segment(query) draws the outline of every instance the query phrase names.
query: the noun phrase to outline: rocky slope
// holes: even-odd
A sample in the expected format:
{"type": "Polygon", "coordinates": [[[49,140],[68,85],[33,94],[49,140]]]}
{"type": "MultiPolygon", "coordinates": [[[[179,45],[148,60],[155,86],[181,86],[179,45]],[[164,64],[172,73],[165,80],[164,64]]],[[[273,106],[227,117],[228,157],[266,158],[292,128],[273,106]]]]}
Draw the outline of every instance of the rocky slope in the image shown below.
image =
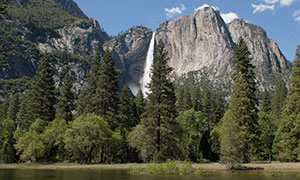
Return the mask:
{"type": "MultiPolygon", "coordinates": [[[[73,76],[73,80],[76,90],[79,92],[85,84],[91,57],[98,51],[102,52],[107,48],[112,52],[117,67],[120,73],[120,86],[127,83],[131,89],[135,93],[140,86],[140,81],[143,76],[144,66],[153,30],[140,26],[132,28],[120,35],[110,38],[102,29],[96,20],[87,18],[72,0],[15,0],[10,9],[12,13],[0,17],[0,48],[3,52],[0,56],[0,79],[13,79],[33,76],[38,66],[39,59],[44,52],[51,53],[55,56],[54,62],[56,82],[58,86],[62,75],[68,68],[73,76]],[[72,54],[70,60],[66,62],[61,61],[62,54],[72,54]],[[39,5],[39,9],[31,6],[33,2],[39,5]],[[49,15],[48,11],[56,13],[49,15]]],[[[233,69],[232,61],[234,49],[238,39],[241,35],[246,41],[253,58],[253,63],[256,67],[257,78],[261,89],[265,87],[270,89],[274,86],[276,78],[282,78],[287,82],[292,65],[285,59],[276,43],[267,37],[266,33],[262,28],[247,23],[242,20],[236,20],[229,24],[225,24],[219,13],[212,8],[207,7],[197,11],[193,14],[181,17],[162,23],[158,28],[156,34],[156,41],[162,39],[170,56],[170,66],[174,68],[173,76],[180,76],[192,71],[205,72],[213,82],[230,85],[230,75],[233,69]]]]}
{"type": "Polygon", "coordinates": [[[230,24],[226,25],[220,16],[219,12],[210,7],[206,7],[191,15],[181,17],[165,23],[161,24],[157,30],[157,34],[156,39],[162,39],[166,45],[166,49],[170,52],[170,66],[174,68],[174,73],[179,76],[191,71],[197,71],[205,68],[211,80],[217,82],[230,83],[230,75],[233,69],[232,61],[235,44],[240,36],[245,39],[253,58],[252,62],[256,67],[256,74],[260,89],[265,86],[269,89],[273,87],[275,79],[279,76],[287,81],[289,73],[292,65],[286,60],[280,51],[276,43],[268,38],[264,30],[261,28],[247,23],[242,20],[236,20],[230,24]]]}
{"type": "Polygon", "coordinates": [[[116,37],[104,44],[104,48],[109,48],[113,55],[117,67],[121,72],[121,84],[127,84],[135,95],[137,91],[141,84],[140,83],[141,78],[143,75],[144,66],[145,62],[150,41],[153,33],[150,29],[141,26],[133,27],[121,35],[116,37]]]}

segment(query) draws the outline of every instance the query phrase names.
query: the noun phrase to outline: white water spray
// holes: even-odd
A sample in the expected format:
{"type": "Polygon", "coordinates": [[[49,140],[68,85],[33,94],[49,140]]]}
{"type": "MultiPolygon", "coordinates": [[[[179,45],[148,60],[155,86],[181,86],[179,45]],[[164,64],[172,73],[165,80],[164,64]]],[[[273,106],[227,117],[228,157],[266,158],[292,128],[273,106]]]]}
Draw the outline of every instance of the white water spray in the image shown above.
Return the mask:
{"type": "Polygon", "coordinates": [[[145,97],[146,95],[147,97],[147,93],[149,93],[149,89],[147,87],[148,84],[150,83],[151,79],[150,75],[151,73],[154,60],[154,55],[155,37],[155,32],[153,32],[152,39],[151,39],[147,54],[146,62],[145,64],[143,77],[141,83],[141,89],[145,97]]]}

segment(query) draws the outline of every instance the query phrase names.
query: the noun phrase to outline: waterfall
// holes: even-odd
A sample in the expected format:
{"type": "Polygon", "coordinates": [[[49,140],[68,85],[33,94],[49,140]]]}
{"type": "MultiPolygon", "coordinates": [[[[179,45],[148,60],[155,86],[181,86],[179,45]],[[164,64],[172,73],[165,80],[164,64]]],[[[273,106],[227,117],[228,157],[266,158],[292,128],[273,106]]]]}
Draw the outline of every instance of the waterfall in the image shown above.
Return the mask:
{"type": "Polygon", "coordinates": [[[141,82],[141,89],[144,94],[144,96],[147,96],[147,94],[149,91],[147,87],[151,80],[150,74],[151,74],[154,59],[153,55],[154,56],[155,37],[155,32],[153,32],[152,37],[148,50],[145,64],[144,69],[144,73],[141,82]]]}

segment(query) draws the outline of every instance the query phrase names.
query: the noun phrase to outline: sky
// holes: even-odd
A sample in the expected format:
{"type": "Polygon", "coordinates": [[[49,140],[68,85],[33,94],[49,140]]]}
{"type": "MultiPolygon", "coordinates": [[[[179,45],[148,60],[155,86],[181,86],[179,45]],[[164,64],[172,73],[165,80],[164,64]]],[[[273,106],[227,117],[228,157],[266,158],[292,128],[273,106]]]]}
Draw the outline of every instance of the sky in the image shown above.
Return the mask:
{"type": "Polygon", "coordinates": [[[99,22],[101,27],[110,35],[114,36],[121,32],[125,32],[129,27],[142,25],[155,31],[161,23],[167,20],[171,20],[177,17],[193,14],[197,8],[205,6],[212,6],[219,11],[226,23],[229,22],[236,18],[244,19],[246,22],[260,26],[267,32],[268,37],[274,40],[278,45],[284,55],[289,61],[293,61],[297,45],[300,45],[300,0],[74,0],[87,16],[95,19],[99,22]]]}

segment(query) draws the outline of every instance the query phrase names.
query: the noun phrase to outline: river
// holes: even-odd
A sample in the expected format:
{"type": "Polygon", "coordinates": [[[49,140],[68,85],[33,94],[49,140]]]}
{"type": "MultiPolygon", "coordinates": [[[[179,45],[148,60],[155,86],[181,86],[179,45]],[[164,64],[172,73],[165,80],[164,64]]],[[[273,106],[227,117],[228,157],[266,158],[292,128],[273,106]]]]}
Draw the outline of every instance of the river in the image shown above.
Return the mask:
{"type": "Polygon", "coordinates": [[[300,179],[298,172],[290,173],[281,173],[273,176],[263,173],[263,171],[237,171],[233,172],[229,171],[207,172],[200,176],[165,176],[143,175],[130,175],[127,171],[123,170],[43,170],[21,169],[0,169],[0,180],[296,180],[300,179]]]}

